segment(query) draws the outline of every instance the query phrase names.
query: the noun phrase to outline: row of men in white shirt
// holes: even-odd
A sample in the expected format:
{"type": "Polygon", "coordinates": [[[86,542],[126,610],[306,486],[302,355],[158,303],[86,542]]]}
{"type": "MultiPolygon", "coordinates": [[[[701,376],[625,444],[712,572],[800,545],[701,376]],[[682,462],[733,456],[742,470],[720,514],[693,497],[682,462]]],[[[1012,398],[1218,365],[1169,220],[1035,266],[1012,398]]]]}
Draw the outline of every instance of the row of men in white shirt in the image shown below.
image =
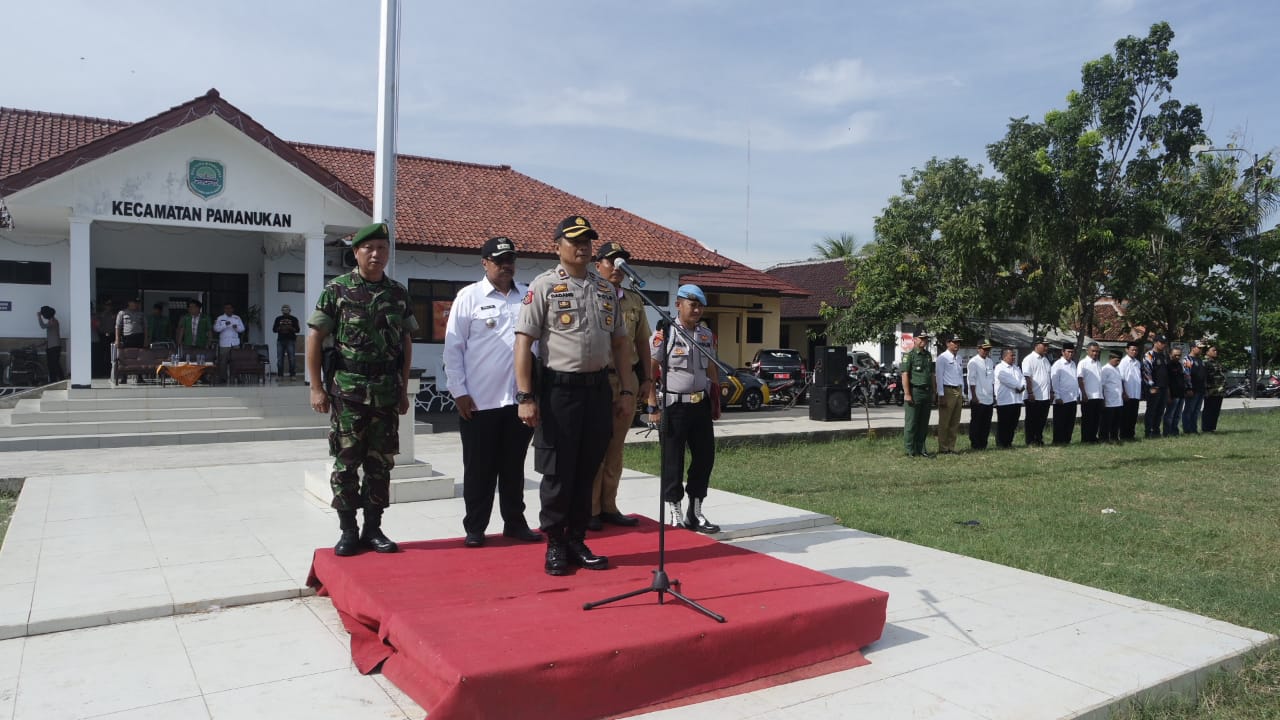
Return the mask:
{"type": "MultiPolygon", "coordinates": [[[[1099,362],[1100,347],[1095,343],[1090,343],[1086,356],[1078,364],[1065,353],[1075,346],[1063,345],[1064,356],[1051,363],[1047,355],[1047,345],[1042,342],[1035,345],[1035,350],[1024,358],[1020,365],[1015,364],[1016,352],[1010,348],[1005,350],[999,363],[989,355],[990,346],[987,342],[967,363],[966,395],[971,401],[987,405],[1004,405],[1035,401],[1060,401],[1066,403],[1084,400],[1103,400],[1108,408],[1121,406],[1126,399],[1137,400],[1142,397],[1142,374],[1136,346],[1130,346],[1123,357],[1112,356],[1109,362],[1099,362]]],[[[955,377],[959,372],[959,363],[947,352],[939,356],[936,379],[939,396],[946,385],[962,385],[961,378],[955,377]]]]}

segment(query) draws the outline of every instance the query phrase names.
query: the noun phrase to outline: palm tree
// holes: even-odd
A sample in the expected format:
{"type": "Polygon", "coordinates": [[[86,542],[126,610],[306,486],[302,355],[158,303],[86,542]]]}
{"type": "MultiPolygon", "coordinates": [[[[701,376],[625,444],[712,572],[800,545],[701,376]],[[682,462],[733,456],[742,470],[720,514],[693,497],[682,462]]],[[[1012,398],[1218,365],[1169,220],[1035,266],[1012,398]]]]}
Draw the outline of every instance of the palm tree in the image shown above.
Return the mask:
{"type": "Polygon", "coordinates": [[[842,232],[838,238],[828,235],[820,243],[816,243],[812,246],[822,259],[836,259],[853,257],[858,244],[854,234],[842,232]]]}

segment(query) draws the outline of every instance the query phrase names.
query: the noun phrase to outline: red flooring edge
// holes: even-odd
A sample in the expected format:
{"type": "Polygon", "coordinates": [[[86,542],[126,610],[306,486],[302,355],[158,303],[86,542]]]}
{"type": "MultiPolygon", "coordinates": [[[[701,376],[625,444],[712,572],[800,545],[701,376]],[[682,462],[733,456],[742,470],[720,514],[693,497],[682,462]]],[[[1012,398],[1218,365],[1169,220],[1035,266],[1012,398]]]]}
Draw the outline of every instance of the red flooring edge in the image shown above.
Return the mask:
{"type": "Polygon", "coordinates": [[[485,548],[464,548],[460,539],[401,543],[402,553],[338,558],[328,549],[316,550],[308,584],[331,598],[350,634],[356,668],[368,674],[382,664],[382,673],[429,712],[431,719],[509,717],[550,717],[585,720],[748,690],[804,676],[865,664],[858,651],[881,637],[888,594],[683,530],[666,531],[666,572],[683,593],[728,619],[720,625],[669,596],[661,606],[654,592],[584,612],[582,604],[648,586],[657,565],[658,524],[644,518],[639,528],[610,530],[587,538],[593,551],[610,556],[611,569],[552,578],[541,571],[545,546],[491,537],[485,548]]]}

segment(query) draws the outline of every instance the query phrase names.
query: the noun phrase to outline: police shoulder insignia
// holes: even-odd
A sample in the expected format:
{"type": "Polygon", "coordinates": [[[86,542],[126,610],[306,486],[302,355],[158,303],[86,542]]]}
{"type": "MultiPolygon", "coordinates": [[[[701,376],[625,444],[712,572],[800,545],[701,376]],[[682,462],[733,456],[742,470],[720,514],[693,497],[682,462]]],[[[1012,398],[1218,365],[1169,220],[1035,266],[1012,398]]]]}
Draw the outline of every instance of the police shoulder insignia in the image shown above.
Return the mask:
{"type": "Polygon", "coordinates": [[[522,304],[527,305],[531,304],[533,302],[534,294],[532,290],[529,290],[522,301],[522,304]]]}
{"type": "Polygon", "coordinates": [[[597,284],[598,292],[605,293],[609,291],[609,285],[604,282],[598,282],[597,284]]]}
{"type": "Polygon", "coordinates": [[[568,273],[562,268],[557,268],[557,273],[559,278],[564,279],[568,277],[568,273]]]}

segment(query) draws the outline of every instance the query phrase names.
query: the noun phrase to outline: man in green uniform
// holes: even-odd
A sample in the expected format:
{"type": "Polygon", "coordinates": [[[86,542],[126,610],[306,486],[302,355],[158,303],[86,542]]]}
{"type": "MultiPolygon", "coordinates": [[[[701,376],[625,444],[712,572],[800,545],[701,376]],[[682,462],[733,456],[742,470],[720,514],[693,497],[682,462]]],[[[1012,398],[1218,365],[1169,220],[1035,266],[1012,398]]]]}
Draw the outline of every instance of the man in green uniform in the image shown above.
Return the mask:
{"type": "Polygon", "coordinates": [[[903,359],[902,383],[905,404],[904,437],[904,446],[907,456],[934,457],[924,450],[928,433],[934,388],[934,361],[927,349],[929,334],[921,332],[914,336],[914,347],[903,359]]]}
{"type": "Polygon", "coordinates": [[[331,481],[334,497],[331,504],[339,516],[341,536],[334,549],[338,556],[352,556],[367,546],[380,553],[396,552],[399,547],[380,530],[383,511],[389,504],[390,472],[399,449],[398,416],[407,413],[411,403],[406,392],[412,355],[412,333],[417,327],[406,288],[385,274],[390,248],[387,224],[378,223],[364,227],[352,237],[351,245],[358,267],[331,280],[325,287],[309,320],[305,359],[311,384],[310,399],[314,411],[330,413],[330,452],[334,459],[331,481]],[[331,334],[334,338],[335,361],[332,376],[320,382],[324,339],[331,334]],[[364,532],[358,530],[356,509],[364,510],[364,532]],[[357,471],[363,466],[363,483],[357,471]]]}

